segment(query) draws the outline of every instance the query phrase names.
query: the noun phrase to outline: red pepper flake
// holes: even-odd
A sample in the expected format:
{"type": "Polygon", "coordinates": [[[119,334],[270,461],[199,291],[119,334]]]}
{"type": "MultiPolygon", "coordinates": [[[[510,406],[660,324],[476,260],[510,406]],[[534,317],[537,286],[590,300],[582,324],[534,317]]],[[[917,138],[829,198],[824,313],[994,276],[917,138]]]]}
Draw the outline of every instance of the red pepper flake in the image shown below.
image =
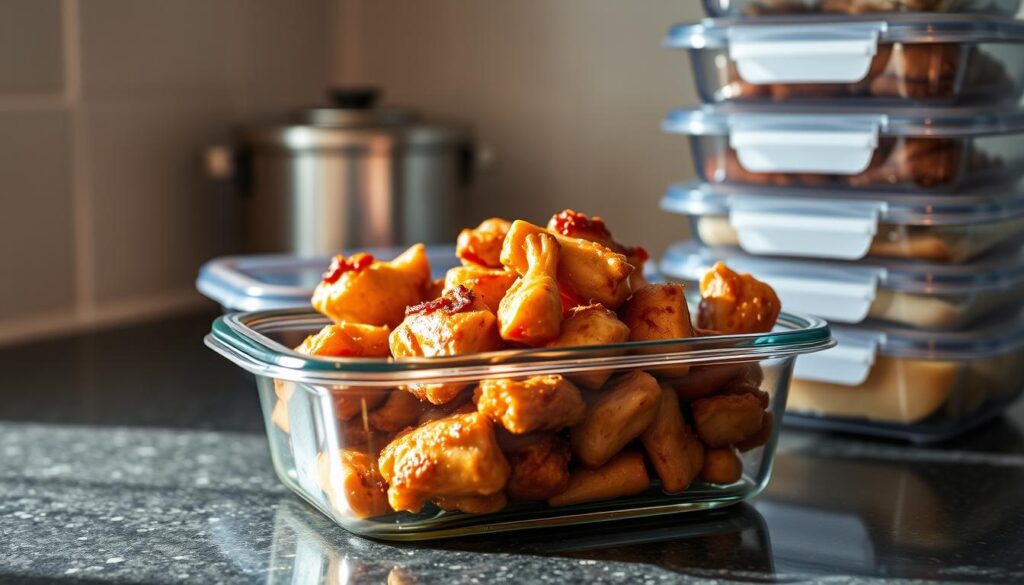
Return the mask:
{"type": "Polygon", "coordinates": [[[609,240],[611,235],[602,219],[597,217],[591,218],[584,214],[568,209],[552,217],[552,226],[555,231],[565,236],[591,240],[592,239],[609,240]]]}
{"type": "Polygon", "coordinates": [[[469,289],[461,284],[458,287],[449,291],[439,298],[412,306],[407,307],[405,311],[406,316],[415,314],[428,315],[436,311],[440,310],[450,315],[452,315],[463,311],[472,305],[476,295],[469,289]]]}
{"type": "Polygon", "coordinates": [[[328,271],[323,274],[322,278],[325,283],[332,284],[338,281],[343,274],[347,272],[359,272],[371,266],[375,259],[372,255],[365,253],[357,253],[347,259],[341,255],[335,256],[332,261],[328,271]]]}

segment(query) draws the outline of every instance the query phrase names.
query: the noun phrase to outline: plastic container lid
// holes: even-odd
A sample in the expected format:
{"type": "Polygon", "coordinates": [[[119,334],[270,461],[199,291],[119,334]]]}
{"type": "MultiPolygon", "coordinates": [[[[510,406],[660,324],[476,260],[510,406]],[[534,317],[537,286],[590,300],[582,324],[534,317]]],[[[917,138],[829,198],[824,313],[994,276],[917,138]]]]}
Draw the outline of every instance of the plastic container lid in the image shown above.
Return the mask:
{"type": "Polygon", "coordinates": [[[669,114],[662,125],[665,132],[699,136],[726,136],[744,169],[754,172],[785,172],[855,174],[867,169],[881,137],[967,138],[981,136],[1016,134],[1024,132],[1024,111],[997,111],[981,108],[924,108],[867,113],[856,108],[801,107],[783,104],[764,106],[724,104],[680,109],[669,114]]]}
{"type": "Polygon", "coordinates": [[[902,260],[870,259],[853,262],[838,262],[819,260],[799,260],[756,257],[737,249],[705,247],[692,242],[671,245],[658,267],[665,276],[696,282],[717,262],[725,262],[734,270],[754,274],[774,287],[784,305],[842,323],[858,323],[867,318],[872,304],[879,290],[938,295],[969,295],[982,292],[1001,291],[1024,285],[1024,253],[1002,258],[989,258],[963,265],[934,264],[902,260]]]}
{"type": "MultiPolygon", "coordinates": [[[[298,307],[308,307],[314,289],[321,280],[322,274],[332,261],[330,257],[303,258],[291,255],[252,255],[221,257],[205,263],[201,268],[196,283],[197,289],[205,296],[217,302],[227,311],[251,311],[298,307]]],[[[427,252],[435,278],[442,278],[448,269],[460,264],[451,246],[427,246],[427,252]]],[[[364,250],[379,259],[389,260],[399,255],[406,248],[377,248],[364,250]]],[[[347,256],[357,251],[343,251],[347,256]]]]}
{"type": "Polygon", "coordinates": [[[856,259],[864,257],[878,231],[878,224],[926,226],[960,226],[1011,220],[1024,216],[1024,182],[997,190],[990,188],[948,196],[926,196],[879,192],[863,193],[859,192],[816,190],[809,194],[807,190],[759,186],[755,189],[743,186],[689,182],[672,185],[661,201],[661,208],[670,212],[695,216],[727,216],[737,231],[743,249],[757,254],[806,255],[829,258],[856,259]],[[814,242],[813,254],[807,254],[808,242],[814,242]]]}
{"type": "Polygon", "coordinates": [[[831,83],[857,82],[866,76],[880,44],[901,43],[939,43],[1024,42],[1024,24],[1007,18],[924,15],[888,15],[883,19],[876,15],[862,18],[828,17],[774,18],[770,20],[705,19],[702,23],[677,25],[671,28],[664,42],[666,47],[678,49],[726,49],[743,79],[751,83],[831,83]]]}

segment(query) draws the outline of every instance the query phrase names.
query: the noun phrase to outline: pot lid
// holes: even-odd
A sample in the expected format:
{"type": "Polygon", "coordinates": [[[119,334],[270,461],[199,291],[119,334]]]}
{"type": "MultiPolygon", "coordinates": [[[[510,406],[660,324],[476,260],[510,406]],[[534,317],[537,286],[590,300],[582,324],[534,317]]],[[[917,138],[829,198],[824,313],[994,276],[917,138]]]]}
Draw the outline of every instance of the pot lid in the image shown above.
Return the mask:
{"type": "Polygon", "coordinates": [[[470,133],[461,125],[422,121],[417,113],[409,109],[390,106],[378,107],[382,93],[378,88],[366,86],[343,86],[331,88],[328,92],[331,106],[310,108],[301,113],[296,123],[285,125],[265,126],[248,129],[241,134],[243,141],[256,148],[292,151],[317,150],[356,150],[371,153],[387,153],[397,148],[442,147],[465,144],[470,133]]]}

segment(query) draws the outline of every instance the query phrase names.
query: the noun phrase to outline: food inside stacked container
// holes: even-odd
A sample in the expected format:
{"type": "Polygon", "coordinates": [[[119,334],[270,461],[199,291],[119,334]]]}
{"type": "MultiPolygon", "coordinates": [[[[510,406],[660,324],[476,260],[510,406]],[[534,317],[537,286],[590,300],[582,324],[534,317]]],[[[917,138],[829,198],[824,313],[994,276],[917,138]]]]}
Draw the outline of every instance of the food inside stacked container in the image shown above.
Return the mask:
{"type": "Polygon", "coordinates": [[[696,283],[719,261],[757,274],[776,289],[787,307],[825,317],[833,323],[839,347],[798,361],[786,416],[790,424],[929,442],[956,436],[998,414],[1024,390],[1024,326],[1018,317],[1024,304],[1024,182],[1024,113],[1016,106],[1024,89],[1024,25],[1007,17],[1019,10],[1020,1],[779,0],[738,1],[704,0],[710,20],[671,28],[665,44],[689,52],[703,106],[671,112],[664,124],[665,131],[689,136],[699,181],[671,186],[662,203],[663,210],[690,216],[695,241],[672,246],[660,264],[667,277],[696,283]]]}

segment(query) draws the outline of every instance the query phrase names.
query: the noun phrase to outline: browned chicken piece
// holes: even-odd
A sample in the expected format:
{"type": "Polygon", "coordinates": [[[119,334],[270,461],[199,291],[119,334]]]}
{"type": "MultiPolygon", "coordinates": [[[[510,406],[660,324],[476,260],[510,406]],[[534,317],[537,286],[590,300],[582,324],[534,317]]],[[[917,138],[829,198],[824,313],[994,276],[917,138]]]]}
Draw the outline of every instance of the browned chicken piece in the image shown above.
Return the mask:
{"type": "Polygon", "coordinates": [[[490,496],[503,490],[510,474],[509,464],[498,447],[491,421],[477,412],[433,421],[398,437],[383,450],[379,459],[379,469],[388,485],[388,499],[393,509],[418,513],[425,502],[437,498],[456,496],[490,496]]]}
{"type": "Polygon", "coordinates": [[[383,515],[391,512],[387,497],[387,486],[377,470],[374,458],[363,452],[351,449],[341,449],[331,457],[325,452],[317,453],[316,464],[318,483],[322,491],[327,495],[332,507],[339,515],[346,516],[350,515],[360,518],[364,518],[383,515]]]}
{"type": "Polygon", "coordinates": [[[764,414],[761,428],[756,433],[734,445],[741,452],[746,452],[766,444],[770,439],[773,431],[774,423],[774,417],[773,413],[769,411],[764,414]]]}
{"type": "Polygon", "coordinates": [[[578,424],[585,417],[586,405],[579,390],[571,382],[559,375],[529,377],[524,380],[500,379],[486,379],[481,382],[474,395],[477,410],[502,426],[511,433],[522,434],[538,431],[556,431],[578,424]]]}
{"type": "Polygon", "coordinates": [[[781,308],[781,304],[774,290],[768,285],[747,274],[738,274],[719,262],[701,278],[700,287],[702,298],[698,313],[698,327],[711,329],[723,334],[738,334],[770,331],[778,318],[781,308]]]}
{"type": "Polygon", "coordinates": [[[424,295],[424,300],[431,300],[442,296],[445,290],[445,278],[439,278],[431,280],[424,295]]]}
{"type": "Polygon", "coordinates": [[[762,427],[765,413],[759,399],[751,394],[737,394],[733,395],[719,395],[694,401],[692,407],[694,422],[699,437],[710,447],[721,447],[742,442],[757,433],[762,427]]]}
{"type": "Polygon", "coordinates": [[[271,412],[271,419],[272,423],[285,433],[290,433],[290,427],[288,410],[286,401],[278,399],[275,403],[271,412]]]}
{"type": "Polygon", "coordinates": [[[526,435],[508,435],[498,440],[511,466],[511,474],[505,491],[511,500],[531,501],[541,501],[563,492],[568,487],[571,452],[568,443],[553,433],[537,433],[526,435]]]}
{"type": "MultiPolygon", "coordinates": [[[[390,347],[393,357],[400,359],[414,357],[437,357],[500,350],[503,345],[498,332],[497,319],[470,289],[460,286],[437,299],[408,308],[405,319],[390,335],[390,347]]],[[[466,385],[459,383],[446,384],[422,384],[410,385],[406,388],[419,398],[435,404],[443,404],[454,398],[466,385]]]]}
{"type": "Polygon", "coordinates": [[[382,402],[387,397],[388,389],[372,389],[364,387],[351,387],[337,386],[329,389],[334,407],[334,413],[337,420],[348,421],[363,411],[367,412],[382,402]]]}
{"type": "Polygon", "coordinates": [[[637,290],[647,284],[643,274],[644,265],[649,258],[647,251],[641,247],[632,247],[624,246],[613,238],[603,219],[599,216],[589,216],[571,209],[567,209],[552,216],[547,225],[549,231],[569,237],[582,239],[597,243],[616,253],[626,256],[627,262],[635,268],[629,278],[630,290],[637,290]]]}
{"type": "MultiPolygon", "coordinates": [[[[690,319],[690,314],[682,285],[677,283],[649,285],[636,291],[620,311],[621,318],[630,330],[630,341],[672,340],[693,337],[694,333],[690,319]]],[[[658,375],[669,377],[681,377],[688,373],[688,366],[661,367],[652,371],[658,375]]],[[[637,350],[646,353],[658,353],[665,352],[666,348],[642,348],[637,350]]]]}
{"type": "Polygon", "coordinates": [[[456,244],[456,254],[465,266],[474,265],[492,268],[501,268],[500,256],[503,242],[511,223],[501,218],[491,218],[482,222],[476,229],[463,229],[458,236],[456,244]]]}
{"type": "Polygon", "coordinates": [[[556,277],[559,258],[559,244],[553,236],[543,233],[528,235],[523,241],[528,268],[512,285],[500,301],[497,313],[501,337],[509,342],[535,346],[548,342],[559,335],[562,317],[562,302],[556,277]]]}
{"type": "Polygon", "coordinates": [[[406,307],[422,301],[431,283],[431,272],[425,249],[422,244],[416,244],[390,262],[377,261],[370,254],[356,254],[349,258],[337,255],[313,293],[312,304],[315,309],[336,322],[347,322],[394,326],[402,321],[406,307]]]}
{"type": "Polygon", "coordinates": [[[589,405],[584,421],[571,429],[571,441],[573,452],[581,463],[589,467],[601,467],[631,441],[641,435],[654,420],[660,403],[661,389],[655,379],[647,373],[637,370],[623,375],[610,381],[607,388],[589,405]]]}
{"type": "Polygon", "coordinates": [[[579,468],[570,473],[569,485],[565,491],[548,499],[549,506],[561,506],[605,500],[641,493],[649,488],[650,482],[642,456],[639,452],[628,451],[620,454],[597,469],[579,468]]]}
{"type": "Polygon", "coordinates": [[[742,462],[732,447],[726,447],[708,449],[705,454],[704,464],[700,474],[701,480],[707,483],[727,485],[734,483],[742,477],[742,462]]]}
{"type": "Polygon", "coordinates": [[[388,326],[377,326],[351,322],[341,322],[326,326],[317,333],[309,336],[294,350],[300,353],[316,356],[327,357],[377,358],[390,356],[388,341],[390,330],[388,326]]]}
{"type": "Polygon", "coordinates": [[[473,265],[452,268],[446,273],[444,291],[452,290],[462,285],[474,292],[484,305],[493,312],[497,313],[501,301],[518,277],[515,273],[502,267],[496,269],[473,265]]]}
{"type": "Polygon", "coordinates": [[[770,395],[766,392],[745,379],[738,378],[729,382],[722,387],[720,395],[750,395],[755,397],[758,401],[762,409],[768,409],[770,401],[770,395]]]}
{"type": "Polygon", "coordinates": [[[661,481],[662,489],[668,492],[679,492],[685,490],[699,474],[703,466],[704,452],[703,445],[686,422],[680,409],[676,393],[673,389],[665,387],[661,393],[661,400],[654,420],[641,436],[641,440],[651,462],[661,481]]]}
{"type": "Polygon", "coordinates": [[[433,405],[428,403],[423,411],[417,420],[417,424],[420,425],[436,420],[457,414],[464,414],[476,412],[476,407],[472,401],[473,392],[474,388],[466,387],[450,401],[440,405],[433,405]]]}
{"type": "Polygon", "coordinates": [[[746,364],[715,364],[704,366],[696,366],[691,368],[687,375],[670,382],[682,400],[691,401],[709,396],[718,392],[728,383],[741,374],[746,364]]]}
{"type": "MultiPolygon", "coordinates": [[[[557,276],[559,286],[564,288],[563,294],[579,300],[577,304],[600,303],[611,309],[617,309],[629,295],[629,278],[634,269],[623,255],[615,252],[600,244],[579,238],[568,237],[555,233],[560,249],[557,276]]],[[[505,239],[501,256],[501,263],[520,274],[525,274],[529,266],[525,244],[526,237],[532,234],[551,233],[545,229],[518,219],[512,225],[505,239]]]]}
{"type": "MultiPolygon", "coordinates": [[[[628,340],[630,332],[628,327],[620,321],[615,313],[598,304],[574,307],[568,313],[563,321],[560,336],[548,343],[546,347],[568,347],[622,343],[628,340]]],[[[611,369],[572,375],[571,379],[583,387],[593,390],[601,387],[612,374],[611,369]]]]}
{"type": "Polygon", "coordinates": [[[415,423],[425,408],[425,404],[408,392],[400,389],[388,391],[387,398],[380,407],[369,414],[369,424],[379,430],[387,432],[395,432],[415,423]]]}
{"type": "Polygon", "coordinates": [[[448,511],[456,511],[471,514],[486,514],[498,512],[506,506],[508,502],[508,498],[504,492],[499,492],[494,494],[483,496],[445,496],[436,498],[431,502],[440,509],[448,511]]]}

